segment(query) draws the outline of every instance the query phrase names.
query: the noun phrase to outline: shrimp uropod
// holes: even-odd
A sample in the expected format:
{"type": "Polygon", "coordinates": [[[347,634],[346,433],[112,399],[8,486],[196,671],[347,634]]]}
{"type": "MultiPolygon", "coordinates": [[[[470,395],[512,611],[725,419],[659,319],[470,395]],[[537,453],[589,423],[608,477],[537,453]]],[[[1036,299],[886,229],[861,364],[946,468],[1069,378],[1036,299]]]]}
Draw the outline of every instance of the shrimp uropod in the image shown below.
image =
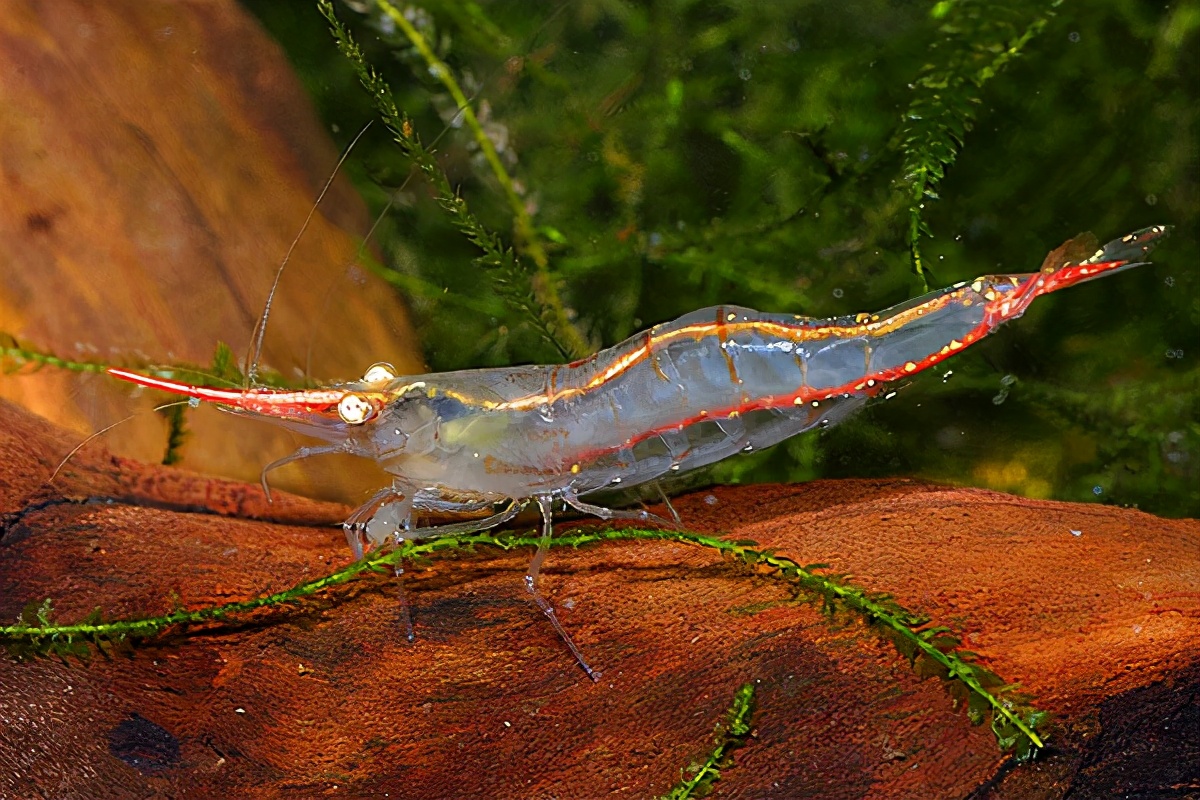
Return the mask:
{"type": "Polygon", "coordinates": [[[730,305],[707,308],[655,327],[581,361],[565,365],[520,366],[398,377],[387,364],[374,364],[360,380],[299,391],[253,388],[234,390],[187,384],[113,368],[108,374],[133,383],[215,403],[276,422],[325,442],[267,465],[263,473],[297,458],[326,453],[346,453],[375,460],[394,480],[348,518],[344,528],[354,553],[414,538],[475,532],[501,525],[534,501],[542,516],[542,541],[525,575],[525,587],[589,676],[598,679],[537,587],[552,531],[551,512],[554,501],[602,518],[650,519],[646,512],[616,511],[585,502],[587,494],[616,485],[633,486],[778,442],[812,428],[838,422],[890,384],[936,364],[983,338],[1000,324],[1020,316],[1038,296],[1138,265],[1170,229],[1155,225],[1110,242],[1089,258],[1030,274],[980,277],[876,313],[829,319],[764,313],[730,305]],[[492,510],[485,518],[426,528],[412,527],[413,511],[475,513],[492,510]]]}

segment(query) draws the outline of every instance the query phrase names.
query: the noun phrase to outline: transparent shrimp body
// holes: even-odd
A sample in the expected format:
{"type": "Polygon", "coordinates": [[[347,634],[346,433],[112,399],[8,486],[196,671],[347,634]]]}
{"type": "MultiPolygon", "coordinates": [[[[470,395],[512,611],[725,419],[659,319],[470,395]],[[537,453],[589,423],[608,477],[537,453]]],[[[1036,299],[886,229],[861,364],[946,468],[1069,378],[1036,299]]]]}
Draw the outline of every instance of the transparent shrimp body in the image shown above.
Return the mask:
{"type": "Polygon", "coordinates": [[[535,586],[550,531],[550,506],[556,500],[609,519],[620,514],[580,499],[602,488],[643,484],[669,473],[704,466],[739,452],[765,447],[807,430],[839,421],[887,386],[950,357],[1021,314],[1038,296],[1136,265],[1168,231],[1160,225],[1109,243],[1088,258],[1052,264],[1033,274],[983,277],[932,293],[877,313],[830,319],[764,313],[733,306],[707,308],[653,328],[582,361],[564,365],[499,368],[398,377],[385,364],[372,367],[361,381],[298,392],[257,389],[238,391],[198,387],[111,369],[116,377],[210,401],[272,419],[328,443],[268,465],[268,469],[297,457],[338,451],[373,459],[394,477],[393,485],[379,492],[347,521],[347,536],[356,554],[390,540],[482,530],[510,520],[525,503],[536,500],[544,516],[543,542],[526,577],[526,587],[584,667],[592,674],[535,586]],[[413,528],[413,510],[491,514],[478,519],[430,528],[413,528]]]}

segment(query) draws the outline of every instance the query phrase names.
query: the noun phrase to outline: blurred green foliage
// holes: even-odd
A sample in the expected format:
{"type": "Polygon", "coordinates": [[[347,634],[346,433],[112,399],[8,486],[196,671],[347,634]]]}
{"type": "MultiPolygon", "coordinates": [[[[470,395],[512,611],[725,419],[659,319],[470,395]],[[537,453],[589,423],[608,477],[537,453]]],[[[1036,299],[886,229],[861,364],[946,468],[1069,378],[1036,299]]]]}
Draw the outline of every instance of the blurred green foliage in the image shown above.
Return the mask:
{"type": "MultiPolygon", "coordinates": [[[[520,197],[570,316],[593,348],[610,345],[644,327],[714,303],[823,316],[880,309],[924,291],[912,259],[914,221],[926,281],[935,287],[984,274],[1034,271],[1051,248],[1087,229],[1104,241],[1153,223],[1177,226],[1153,264],[1040,300],[1025,317],[840,426],[717,466],[707,477],[715,481],[804,480],[825,476],[909,475],[1042,497],[1133,505],[1164,515],[1200,515],[1200,283],[1197,98],[1199,3],[1097,2],[738,2],[579,0],[564,3],[431,1],[396,5],[461,86],[520,197]]],[[[373,235],[393,279],[415,308],[431,368],[441,370],[561,358],[473,263],[480,251],[461,235],[403,149],[375,124],[347,162],[350,174],[382,221],[373,235]]],[[[531,242],[449,93],[409,38],[371,1],[340,2],[335,9],[472,212],[524,257],[531,242]]],[[[340,146],[378,115],[315,8],[248,0],[247,4],[285,47],[340,146]]]]}

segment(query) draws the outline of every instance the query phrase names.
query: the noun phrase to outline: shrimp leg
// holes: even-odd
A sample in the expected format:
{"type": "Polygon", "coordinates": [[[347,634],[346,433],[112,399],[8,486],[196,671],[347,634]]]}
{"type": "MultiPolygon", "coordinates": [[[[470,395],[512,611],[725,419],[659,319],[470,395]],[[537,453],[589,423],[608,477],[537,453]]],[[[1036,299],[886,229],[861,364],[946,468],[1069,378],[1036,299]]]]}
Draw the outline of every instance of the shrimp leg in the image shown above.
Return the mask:
{"type": "Polygon", "coordinates": [[[666,527],[671,527],[672,523],[665,519],[646,510],[618,510],[592,504],[585,502],[572,492],[566,492],[562,496],[565,503],[577,511],[606,520],[622,519],[656,523],[666,527]]]}
{"type": "Polygon", "coordinates": [[[663,489],[661,485],[658,481],[654,481],[653,485],[660,496],[666,507],[670,511],[675,528],[679,531],[682,527],[682,521],[680,515],[673,505],[669,497],[663,489]]]}
{"type": "Polygon", "coordinates": [[[267,475],[272,471],[293,462],[314,456],[337,453],[345,453],[344,445],[339,445],[311,446],[301,447],[292,454],[276,459],[263,467],[260,473],[260,483],[266,498],[269,503],[273,501],[267,475]]]}
{"type": "MultiPolygon", "coordinates": [[[[396,520],[381,521],[374,518],[388,503],[389,498],[395,496],[406,497],[402,491],[394,486],[380,491],[355,512],[344,524],[348,541],[361,559],[361,534],[371,528],[373,523],[394,525],[395,529],[390,535],[397,547],[407,539],[416,539],[442,535],[468,533],[495,527],[515,517],[523,505],[513,501],[503,511],[486,518],[423,528],[408,528],[413,501],[406,499],[400,502],[404,503],[403,514],[396,520]],[[361,520],[369,518],[366,523],[361,520]]],[[[403,583],[404,567],[399,563],[394,566],[394,575],[397,580],[400,605],[400,616],[406,631],[406,637],[409,642],[416,641],[411,615],[411,609],[403,583]]],[[[438,510],[479,510],[480,503],[453,504],[443,503],[438,506],[438,510]]],[[[379,536],[373,531],[368,539],[383,541],[388,535],[379,536]]]]}
{"type": "Polygon", "coordinates": [[[562,640],[588,676],[594,681],[598,681],[601,675],[590,667],[580,651],[559,621],[552,606],[541,593],[537,585],[541,566],[547,554],[552,531],[552,496],[540,495],[536,499],[542,515],[542,534],[536,553],[531,561],[524,579],[526,589],[535,603],[547,617],[562,640]]]}

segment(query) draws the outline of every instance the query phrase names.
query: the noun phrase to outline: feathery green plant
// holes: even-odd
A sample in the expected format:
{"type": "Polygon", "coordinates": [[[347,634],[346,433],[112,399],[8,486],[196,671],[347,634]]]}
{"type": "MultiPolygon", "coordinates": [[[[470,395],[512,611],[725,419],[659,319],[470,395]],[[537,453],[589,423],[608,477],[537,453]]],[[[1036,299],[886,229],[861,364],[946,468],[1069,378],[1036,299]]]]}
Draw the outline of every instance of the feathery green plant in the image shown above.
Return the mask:
{"type": "Polygon", "coordinates": [[[930,288],[920,249],[920,236],[932,234],[922,217],[925,201],[939,199],[937,187],[956,158],[975,119],[984,85],[1001,71],[1042,30],[1062,1],[1005,3],[992,0],[944,0],[933,7],[930,15],[941,22],[937,39],[931,47],[931,60],[913,86],[913,95],[897,135],[904,158],[903,177],[910,194],[908,240],[913,269],[928,292],[930,288]]]}
{"type": "Polygon", "coordinates": [[[327,21],[341,52],[354,67],[358,78],[404,153],[431,184],[443,210],[449,214],[458,228],[483,254],[475,260],[491,275],[496,291],[564,358],[578,358],[590,352],[590,347],[569,321],[553,280],[547,269],[548,262],[535,234],[490,141],[483,133],[465,97],[454,81],[449,69],[433,55],[420,35],[394,7],[381,0],[380,5],[406,33],[454,96],[501,183],[514,204],[520,232],[535,261],[536,267],[532,273],[526,269],[512,248],[505,246],[498,235],[484,226],[470,210],[461,195],[453,190],[449,180],[431,151],[424,146],[415,131],[411,119],[397,107],[389,86],[366,61],[362,51],[337,15],[330,0],[318,0],[318,8],[327,21]]]}
{"type": "MultiPolygon", "coordinates": [[[[928,627],[929,618],[903,609],[891,596],[857,587],[840,575],[825,573],[826,565],[802,565],[770,549],[759,549],[754,542],[729,540],[683,531],[628,529],[579,530],[554,537],[552,546],[575,548],[587,544],[619,540],[674,541],[709,548],[796,586],[804,600],[820,601],[825,612],[853,611],[868,621],[904,655],[922,677],[938,677],[947,687],[956,705],[965,700],[970,721],[978,725],[989,717],[999,745],[1023,758],[1044,745],[1035,730],[1046,716],[1032,708],[1027,698],[974,660],[973,653],[957,649],[962,641],[945,626],[928,627]]],[[[129,640],[151,638],[174,626],[195,626],[262,609],[292,603],[348,581],[365,572],[392,574],[386,567],[402,562],[483,546],[505,549],[538,547],[540,536],[485,532],[475,534],[406,542],[393,550],[382,550],[321,578],[301,583],[287,590],[248,600],[188,611],[180,609],[159,617],[131,620],[105,621],[99,609],[79,623],[61,624],[53,620],[51,601],[31,604],[16,625],[0,626],[0,637],[14,655],[79,655],[89,646],[103,650],[125,645],[129,640]]]]}
{"type": "Polygon", "coordinates": [[[662,796],[661,800],[688,800],[707,796],[712,790],[713,784],[720,779],[722,770],[729,766],[732,751],[743,744],[751,731],[750,720],[754,710],[755,688],[753,683],[746,683],[737,690],[734,700],[723,721],[717,724],[713,750],[703,764],[695,765],[693,775],[689,778],[682,778],[669,794],[662,796]]]}

